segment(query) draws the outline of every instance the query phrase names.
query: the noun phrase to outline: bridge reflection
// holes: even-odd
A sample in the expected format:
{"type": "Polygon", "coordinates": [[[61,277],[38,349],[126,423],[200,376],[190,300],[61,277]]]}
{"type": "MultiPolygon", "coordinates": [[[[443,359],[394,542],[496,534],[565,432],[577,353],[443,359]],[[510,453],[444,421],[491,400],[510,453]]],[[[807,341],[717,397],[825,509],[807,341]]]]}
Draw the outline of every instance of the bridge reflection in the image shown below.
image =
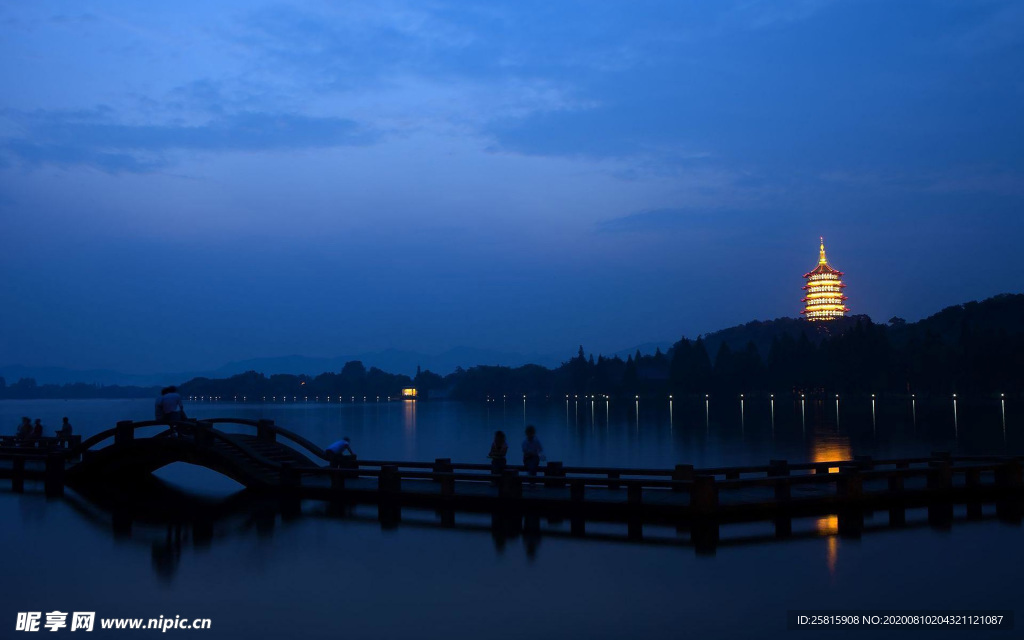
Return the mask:
{"type": "Polygon", "coordinates": [[[337,520],[389,530],[403,529],[448,531],[491,536],[496,554],[504,553],[510,544],[521,544],[528,560],[536,557],[544,540],[569,540],[581,543],[629,544],[687,549],[708,557],[738,547],[824,540],[826,544],[825,562],[829,572],[835,575],[842,539],[857,539],[879,532],[905,532],[929,528],[943,530],[976,522],[1000,521],[1017,526],[1021,525],[1021,503],[1017,501],[956,506],[946,505],[879,511],[857,511],[729,525],[711,520],[693,520],[673,526],[558,519],[530,513],[473,513],[450,510],[436,511],[390,504],[370,505],[336,501],[296,500],[243,491],[219,499],[189,494],[155,477],[126,491],[123,487],[104,487],[68,492],[62,500],[91,525],[111,535],[118,544],[150,546],[153,571],[163,580],[172,582],[185,553],[252,540],[266,550],[280,533],[309,520],[337,520]]]}

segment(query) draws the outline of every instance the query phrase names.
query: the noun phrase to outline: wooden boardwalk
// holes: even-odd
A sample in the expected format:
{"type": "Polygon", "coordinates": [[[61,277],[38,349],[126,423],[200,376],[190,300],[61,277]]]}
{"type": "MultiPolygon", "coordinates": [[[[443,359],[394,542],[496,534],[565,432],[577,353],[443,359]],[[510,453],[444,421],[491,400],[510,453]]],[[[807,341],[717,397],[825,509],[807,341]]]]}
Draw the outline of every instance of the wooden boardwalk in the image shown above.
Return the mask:
{"type": "Polygon", "coordinates": [[[226,418],[172,424],[125,421],[70,448],[4,447],[0,450],[0,477],[11,479],[13,490],[23,490],[25,481],[42,481],[48,495],[61,495],[65,485],[94,487],[107,483],[126,484],[172,462],[189,462],[220,472],[257,492],[272,492],[287,500],[316,499],[339,503],[378,504],[382,518],[393,517],[404,506],[432,509],[442,513],[465,512],[523,514],[570,520],[574,533],[582,533],[587,521],[624,522],[633,536],[641,536],[644,523],[692,526],[698,541],[705,526],[709,540],[716,540],[718,524],[771,520],[784,533],[791,518],[838,513],[840,532],[862,529],[864,512],[887,510],[891,521],[897,524],[907,508],[928,507],[929,520],[939,524],[952,518],[954,505],[967,504],[968,515],[981,513],[982,504],[995,504],[1001,519],[1020,519],[1023,491],[1021,457],[955,456],[940,452],[920,458],[874,459],[869,457],[810,463],[773,460],[764,465],[697,469],[684,463],[669,469],[574,467],[548,461],[533,478],[521,466],[509,465],[496,475],[487,464],[454,463],[448,459],[413,462],[343,458],[327,465],[328,454],[310,441],[267,420],[251,421],[226,418]]]}

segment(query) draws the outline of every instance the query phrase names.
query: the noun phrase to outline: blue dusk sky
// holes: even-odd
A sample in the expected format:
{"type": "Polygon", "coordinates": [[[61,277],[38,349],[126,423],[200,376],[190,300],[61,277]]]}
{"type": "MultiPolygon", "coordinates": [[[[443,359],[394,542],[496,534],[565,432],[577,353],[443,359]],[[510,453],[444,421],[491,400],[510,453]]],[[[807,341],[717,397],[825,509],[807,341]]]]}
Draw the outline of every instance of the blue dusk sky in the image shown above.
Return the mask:
{"type": "Polygon", "coordinates": [[[0,5],[0,363],[148,372],[199,369],[237,359],[292,354],[327,356],[392,348],[434,353],[460,345],[526,353],[611,352],[650,341],[669,341],[749,321],[799,315],[802,274],[815,266],[822,234],[833,266],[846,272],[850,309],[884,322],[896,314],[912,321],[955,303],[1021,290],[1024,273],[1024,2],[996,0],[874,1],[813,0],[416,2],[10,2],[0,5]]]}

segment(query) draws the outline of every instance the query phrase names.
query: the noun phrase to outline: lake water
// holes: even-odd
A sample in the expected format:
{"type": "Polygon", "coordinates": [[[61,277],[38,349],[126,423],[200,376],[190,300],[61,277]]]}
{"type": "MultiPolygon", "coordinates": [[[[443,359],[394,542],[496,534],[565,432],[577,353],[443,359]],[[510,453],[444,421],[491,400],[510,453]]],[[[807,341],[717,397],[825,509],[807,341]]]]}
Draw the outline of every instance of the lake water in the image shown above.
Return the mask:
{"type": "MultiPolygon", "coordinates": [[[[5,551],[2,563],[0,637],[12,637],[17,611],[95,611],[98,617],[211,618],[212,629],[194,634],[210,638],[629,638],[645,634],[665,637],[768,638],[823,634],[838,637],[1015,637],[1018,631],[872,629],[868,630],[786,631],[788,609],[1015,610],[1018,606],[1024,528],[1000,521],[988,507],[983,520],[967,521],[959,507],[952,527],[929,528],[925,512],[908,511],[906,528],[886,528],[886,514],[868,514],[861,539],[839,537],[833,516],[796,521],[791,539],[773,540],[771,524],[723,527],[721,544],[713,555],[698,554],[673,528],[645,530],[645,542],[628,542],[615,525],[587,527],[606,539],[569,538],[566,523],[539,521],[501,532],[487,516],[456,514],[456,527],[442,527],[436,513],[404,510],[398,527],[382,526],[372,505],[339,512],[322,503],[303,502],[298,513],[269,500],[237,495],[237,485],[209,471],[181,464],[159,471],[163,483],[129,495],[85,496],[69,490],[64,498],[48,500],[31,485],[23,495],[0,489],[0,544],[5,551]]],[[[549,459],[575,465],[667,467],[682,462],[698,466],[834,459],[866,454],[882,457],[926,454],[936,449],[964,453],[1023,453],[1024,404],[989,399],[949,402],[859,398],[800,402],[753,398],[724,401],[535,400],[517,398],[475,403],[189,403],[190,417],[270,418],[322,445],[347,434],[360,457],[371,459],[484,461],[493,431],[502,428],[516,444],[526,423],[535,424],[549,459]]],[[[83,436],[109,428],[118,420],[150,418],[151,401],[0,401],[0,424],[12,431],[21,415],[40,418],[53,429],[65,414],[83,436]]],[[[153,635],[156,631],[106,631],[111,638],[153,635]]]]}

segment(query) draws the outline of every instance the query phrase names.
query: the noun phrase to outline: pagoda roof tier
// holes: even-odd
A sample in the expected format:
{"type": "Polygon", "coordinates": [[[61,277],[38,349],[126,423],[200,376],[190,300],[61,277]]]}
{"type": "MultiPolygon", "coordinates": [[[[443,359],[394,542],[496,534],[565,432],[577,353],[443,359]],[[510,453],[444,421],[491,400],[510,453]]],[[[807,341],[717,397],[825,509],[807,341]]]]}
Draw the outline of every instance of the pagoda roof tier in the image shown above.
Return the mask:
{"type": "Polygon", "coordinates": [[[836,270],[827,263],[821,263],[813,270],[803,275],[803,277],[808,278],[815,275],[833,275],[839,277],[844,276],[843,272],[836,270]]]}
{"type": "Polygon", "coordinates": [[[843,273],[833,268],[827,261],[823,238],[820,238],[820,246],[819,263],[814,269],[803,276],[805,278],[809,278],[816,275],[829,275],[839,277],[843,275],[843,273]]]}

